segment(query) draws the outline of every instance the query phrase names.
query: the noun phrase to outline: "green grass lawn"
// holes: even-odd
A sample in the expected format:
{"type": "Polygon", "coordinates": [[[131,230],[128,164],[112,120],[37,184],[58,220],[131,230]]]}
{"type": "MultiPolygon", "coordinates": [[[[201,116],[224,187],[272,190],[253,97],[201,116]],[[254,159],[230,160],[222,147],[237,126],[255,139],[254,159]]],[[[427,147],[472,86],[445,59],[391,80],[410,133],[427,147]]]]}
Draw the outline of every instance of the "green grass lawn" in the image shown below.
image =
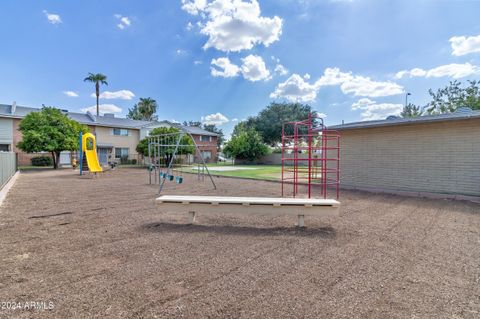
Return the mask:
{"type": "Polygon", "coordinates": [[[44,170],[53,169],[53,166],[36,166],[27,165],[23,166],[18,166],[18,169],[21,170],[25,171],[28,170],[44,170]]]}
{"type": "MultiPolygon", "coordinates": [[[[211,168],[210,173],[213,175],[226,176],[248,178],[264,180],[281,180],[281,165],[234,165],[229,164],[225,165],[219,164],[208,164],[208,167],[211,168]],[[223,171],[216,171],[215,168],[218,167],[222,167],[222,166],[239,168],[239,170],[223,171]],[[249,169],[240,169],[242,168],[251,168],[249,169]]],[[[191,171],[196,173],[196,169],[192,168],[191,171]]]]}

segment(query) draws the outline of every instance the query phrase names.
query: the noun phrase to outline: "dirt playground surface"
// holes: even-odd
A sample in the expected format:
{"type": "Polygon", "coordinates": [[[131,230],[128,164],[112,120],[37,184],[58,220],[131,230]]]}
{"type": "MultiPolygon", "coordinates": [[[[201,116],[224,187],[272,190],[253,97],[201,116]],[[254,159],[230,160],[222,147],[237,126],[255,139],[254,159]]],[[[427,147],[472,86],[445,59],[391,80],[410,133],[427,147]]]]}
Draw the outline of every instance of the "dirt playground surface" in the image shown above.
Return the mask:
{"type": "MultiPolygon", "coordinates": [[[[302,230],[295,227],[295,218],[284,216],[210,214],[198,215],[198,225],[185,225],[189,215],[161,212],[153,203],[158,188],[148,185],[147,171],[138,169],[121,169],[103,174],[100,178],[78,177],[72,170],[23,172],[0,210],[0,314],[0,318],[319,318],[480,318],[480,205],[464,202],[424,199],[357,192],[342,192],[341,216],[335,218],[305,217],[307,228],[302,230]],[[52,310],[7,310],[8,302],[25,303],[31,301],[53,303],[52,310]]],[[[245,196],[279,196],[280,185],[276,183],[215,177],[219,190],[211,191],[209,183],[197,181],[189,175],[181,185],[170,182],[165,192],[169,194],[191,194],[245,196]]]]}

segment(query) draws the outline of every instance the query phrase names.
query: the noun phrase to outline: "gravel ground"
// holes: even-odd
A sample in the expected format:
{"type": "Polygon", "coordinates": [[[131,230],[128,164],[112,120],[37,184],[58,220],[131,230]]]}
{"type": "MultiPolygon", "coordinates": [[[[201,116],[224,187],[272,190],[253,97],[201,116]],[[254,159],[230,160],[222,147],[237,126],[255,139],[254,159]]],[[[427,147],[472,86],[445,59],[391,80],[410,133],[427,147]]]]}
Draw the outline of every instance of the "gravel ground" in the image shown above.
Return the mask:
{"type": "MultiPolygon", "coordinates": [[[[424,199],[357,192],[342,192],[340,218],[306,217],[307,229],[294,228],[295,218],[283,216],[208,214],[198,215],[198,225],[185,225],[188,215],[160,212],[153,203],[158,188],[147,184],[147,171],[136,169],[118,169],[95,178],[77,176],[70,170],[22,173],[0,211],[0,318],[236,318],[480,318],[480,205],[466,202],[424,199]],[[11,310],[7,301],[24,303],[28,301],[53,302],[52,310],[11,310]]],[[[193,176],[186,176],[184,185],[167,184],[166,194],[210,194],[237,196],[278,196],[280,185],[276,183],[216,177],[218,191],[211,191],[208,182],[197,182],[193,176]]]]}

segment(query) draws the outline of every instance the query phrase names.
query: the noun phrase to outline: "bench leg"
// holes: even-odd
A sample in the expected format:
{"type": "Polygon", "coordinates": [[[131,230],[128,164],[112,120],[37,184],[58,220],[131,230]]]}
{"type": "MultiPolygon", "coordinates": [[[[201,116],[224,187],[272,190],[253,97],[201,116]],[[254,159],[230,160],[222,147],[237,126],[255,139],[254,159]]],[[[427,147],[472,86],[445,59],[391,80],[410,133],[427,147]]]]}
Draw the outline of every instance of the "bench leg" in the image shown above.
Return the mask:
{"type": "Polygon", "coordinates": [[[298,227],[305,227],[304,220],[304,215],[298,215],[298,227]]]}
{"type": "Polygon", "coordinates": [[[189,224],[194,224],[196,215],[196,212],[194,211],[190,211],[189,214],[189,224]]]}

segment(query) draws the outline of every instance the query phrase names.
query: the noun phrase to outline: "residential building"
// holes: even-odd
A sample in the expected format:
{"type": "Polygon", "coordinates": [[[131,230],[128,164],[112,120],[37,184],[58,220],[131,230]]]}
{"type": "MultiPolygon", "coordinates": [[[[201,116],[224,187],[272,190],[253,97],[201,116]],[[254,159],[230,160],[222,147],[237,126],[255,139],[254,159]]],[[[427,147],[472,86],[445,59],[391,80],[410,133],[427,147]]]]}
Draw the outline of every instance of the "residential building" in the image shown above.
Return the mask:
{"type": "MultiPolygon", "coordinates": [[[[110,162],[119,162],[123,160],[135,160],[139,161],[143,158],[136,151],[136,147],[141,139],[148,135],[149,131],[155,127],[164,126],[172,126],[184,129],[191,133],[195,141],[203,141],[205,152],[211,152],[203,156],[210,155],[211,160],[215,160],[217,156],[217,141],[218,135],[207,131],[197,127],[190,127],[181,125],[167,121],[155,122],[141,121],[115,117],[114,114],[106,114],[102,116],[96,116],[89,112],[85,113],[76,113],[63,110],[66,115],[72,119],[82,124],[87,125],[90,131],[96,134],[99,160],[102,165],[106,165],[110,162]],[[208,136],[208,143],[206,140],[205,136],[208,136]]],[[[38,154],[28,154],[23,152],[16,147],[17,143],[22,140],[22,134],[18,129],[20,121],[31,112],[39,111],[41,109],[21,106],[18,106],[14,103],[11,105],[0,104],[0,151],[12,151],[18,153],[18,165],[30,165],[32,157],[40,155],[38,154]]],[[[70,164],[70,152],[62,152],[60,160],[61,164],[70,164]]],[[[45,155],[51,155],[47,153],[45,155]]]]}
{"type": "MultiPolygon", "coordinates": [[[[140,140],[150,135],[150,133],[154,128],[163,127],[174,127],[187,132],[192,135],[195,142],[199,147],[202,153],[202,156],[206,162],[210,162],[217,161],[218,157],[218,145],[217,143],[219,135],[215,133],[207,131],[199,127],[193,126],[186,126],[181,124],[168,121],[160,121],[156,122],[152,122],[143,126],[140,131],[140,140]]],[[[198,156],[195,156],[195,161],[199,160],[198,156]]]]}
{"type": "Polygon", "coordinates": [[[431,194],[442,197],[480,196],[480,112],[462,108],[455,113],[411,118],[390,117],[385,120],[359,122],[328,127],[341,133],[341,141],[340,173],[342,187],[367,190],[426,195],[431,194]]]}

